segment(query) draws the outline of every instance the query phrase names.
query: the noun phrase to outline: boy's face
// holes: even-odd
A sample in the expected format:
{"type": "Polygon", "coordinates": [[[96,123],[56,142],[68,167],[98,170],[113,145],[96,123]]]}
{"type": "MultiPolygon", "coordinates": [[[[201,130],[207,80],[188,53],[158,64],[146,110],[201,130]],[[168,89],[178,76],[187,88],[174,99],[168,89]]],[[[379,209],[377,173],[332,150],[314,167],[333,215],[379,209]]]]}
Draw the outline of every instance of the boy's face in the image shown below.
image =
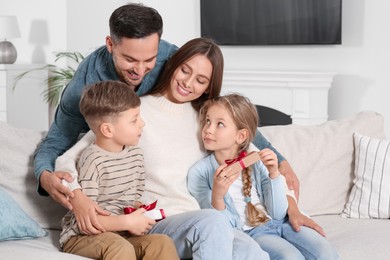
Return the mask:
{"type": "Polygon", "coordinates": [[[120,114],[115,120],[112,124],[113,126],[113,136],[112,140],[119,145],[124,145],[133,146],[137,145],[141,136],[142,130],[145,124],[143,120],[140,115],[140,107],[132,108],[120,113],[120,114]]]}
{"type": "Polygon", "coordinates": [[[127,38],[122,38],[120,42],[116,43],[108,36],[106,38],[106,44],[108,51],[112,54],[114,62],[115,69],[118,74],[119,78],[127,84],[135,89],[139,85],[141,84],[146,74],[150,72],[155,67],[158,52],[159,40],[159,35],[156,33],[147,37],[139,39],[127,38]]]}

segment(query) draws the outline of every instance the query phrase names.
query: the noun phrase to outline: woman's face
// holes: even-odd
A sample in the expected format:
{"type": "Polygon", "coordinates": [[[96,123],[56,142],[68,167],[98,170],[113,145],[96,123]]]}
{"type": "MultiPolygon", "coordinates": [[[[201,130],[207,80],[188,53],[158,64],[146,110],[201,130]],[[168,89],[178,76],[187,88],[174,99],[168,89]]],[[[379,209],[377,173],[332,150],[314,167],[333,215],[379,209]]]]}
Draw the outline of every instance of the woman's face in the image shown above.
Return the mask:
{"type": "Polygon", "coordinates": [[[176,103],[181,103],[190,102],[198,98],[208,89],[212,73],[213,67],[209,59],[205,55],[198,54],[193,57],[178,67],[174,73],[169,87],[163,95],[170,101],[176,103]]]}

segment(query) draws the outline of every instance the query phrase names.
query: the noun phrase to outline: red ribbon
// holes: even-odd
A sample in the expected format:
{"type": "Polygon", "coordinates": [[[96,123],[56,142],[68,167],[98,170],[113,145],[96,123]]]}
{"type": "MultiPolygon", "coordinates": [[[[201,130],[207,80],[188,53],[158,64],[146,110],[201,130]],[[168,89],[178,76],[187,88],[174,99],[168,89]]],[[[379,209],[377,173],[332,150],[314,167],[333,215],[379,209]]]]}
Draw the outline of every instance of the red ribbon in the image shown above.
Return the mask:
{"type": "MultiPolygon", "coordinates": [[[[142,204],[139,208],[143,208],[147,210],[145,211],[149,211],[155,209],[155,208],[157,204],[157,199],[156,201],[148,205],[146,205],[142,204]]],[[[137,210],[136,208],[129,206],[130,207],[126,207],[123,209],[125,214],[129,214],[135,211],[136,210],[137,210]]]]}
{"type": "Polygon", "coordinates": [[[239,162],[242,168],[243,169],[247,168],[246,167],[243,161],[241,160],[246,157],[247,153],[244,151],[242,151],[239,155],[239,156],[233,159],[229,159],[225,160],[225,162],[228,166],[236,162],[239,162]]]}

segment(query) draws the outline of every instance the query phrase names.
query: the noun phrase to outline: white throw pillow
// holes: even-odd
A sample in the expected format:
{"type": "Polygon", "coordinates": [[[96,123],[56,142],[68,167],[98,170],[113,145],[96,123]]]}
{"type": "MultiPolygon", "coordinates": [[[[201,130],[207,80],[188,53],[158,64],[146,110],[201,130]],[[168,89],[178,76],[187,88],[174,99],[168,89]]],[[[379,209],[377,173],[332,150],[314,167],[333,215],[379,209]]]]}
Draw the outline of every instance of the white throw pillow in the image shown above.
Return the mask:
{"type": "Polygon", "coordinates": [[[390,218],[390,142],[384,139],[373,138],[356,133],[354,133],[355,157],[355,177],[353,181],[354,185],[350,194],[349,199],[343,211],[342,216],[352,218],[375,218],[386,219],[390,218]]]}

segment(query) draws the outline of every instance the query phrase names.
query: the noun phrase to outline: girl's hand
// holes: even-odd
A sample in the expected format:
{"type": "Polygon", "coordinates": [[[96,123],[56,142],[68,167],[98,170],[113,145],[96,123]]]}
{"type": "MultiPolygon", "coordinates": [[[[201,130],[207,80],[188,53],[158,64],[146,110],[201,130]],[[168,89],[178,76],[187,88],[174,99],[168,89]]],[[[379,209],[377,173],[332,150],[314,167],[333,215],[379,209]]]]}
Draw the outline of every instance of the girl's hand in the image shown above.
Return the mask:
{"type": "Polygon", "coordinates": [[[261,159],[261,160],[266,167],[268,169],[270,178],[273,179],[279,176],[278,163],[277,157],[275,153],[271,150],[268,148],[262,149],[264,150],[259,151],[259,155],[261,159]]]}
{"type": "Polygon", "coordinates": [[[241,172],[232,173],[230,169],[226,170],[222,170],[226,167],[226,163],[217,168],[216,172],[214,174],[214,178],[212,192],[212,204],[215,209],[220,210],[224,210],[225,208],[224,200],[223,199],[232,183],[236,180],[241,172]]]}

